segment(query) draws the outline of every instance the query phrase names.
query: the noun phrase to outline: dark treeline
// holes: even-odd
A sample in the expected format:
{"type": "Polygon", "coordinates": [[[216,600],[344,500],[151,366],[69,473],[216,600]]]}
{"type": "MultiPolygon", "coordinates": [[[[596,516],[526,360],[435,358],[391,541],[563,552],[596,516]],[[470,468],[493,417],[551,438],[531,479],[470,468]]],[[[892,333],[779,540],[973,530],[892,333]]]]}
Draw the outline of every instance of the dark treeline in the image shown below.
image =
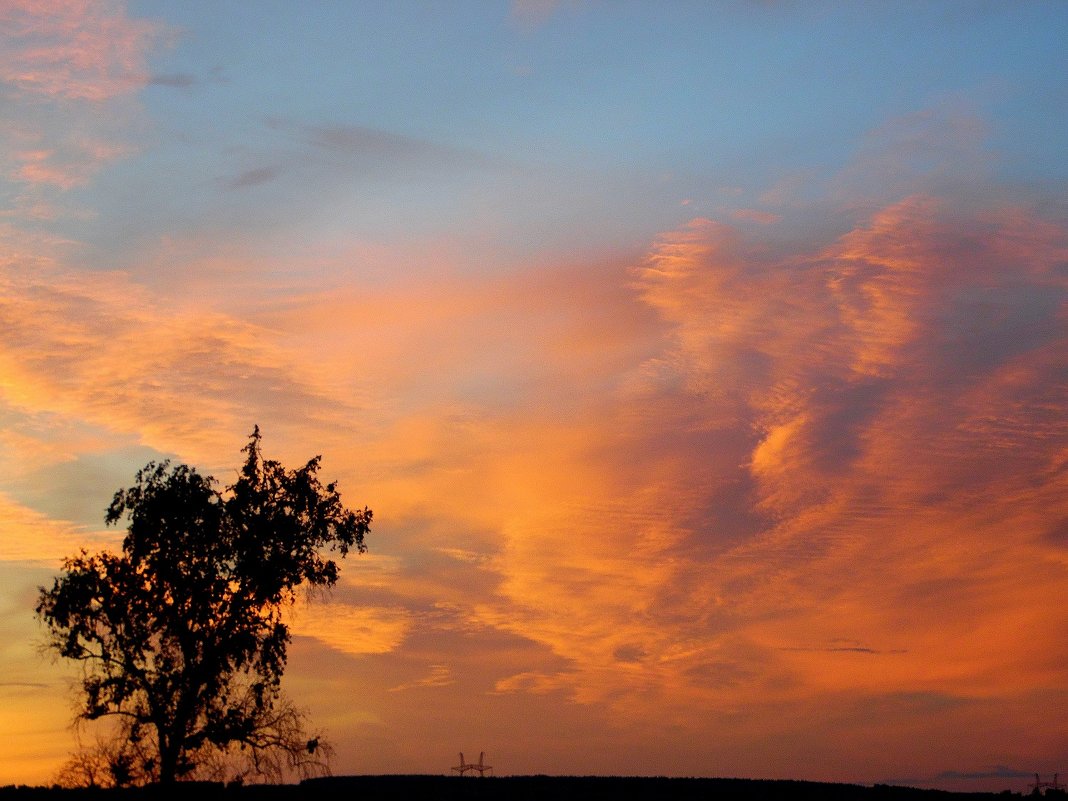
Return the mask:
{"type": "Polygon", "coordinates": [[[100,798],[118,801],[139,801],[160,798],[177,801],[400,801],[608,801],[991,801],[1008,797],[1008,793],[961,793],[883,785],[870,786],[781,780],[717,779],[642,777],[554,777],[550,776],[474,777],[417,775],[409,776],[359,776],[310,779],[295,785],[264,785],[230,786],[207,783],[180,783],[170,788],[148,787],[121,789],[14,787],[0,788],[0,801],[44,799],[59,801],[93,801],[100,798]]]}

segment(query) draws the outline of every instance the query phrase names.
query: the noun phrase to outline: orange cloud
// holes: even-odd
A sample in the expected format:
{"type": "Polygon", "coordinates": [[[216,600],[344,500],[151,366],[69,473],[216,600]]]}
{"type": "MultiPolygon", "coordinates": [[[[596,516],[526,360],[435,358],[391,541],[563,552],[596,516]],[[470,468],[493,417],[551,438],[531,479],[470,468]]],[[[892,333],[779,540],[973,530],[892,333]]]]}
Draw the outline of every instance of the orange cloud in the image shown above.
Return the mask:
{"type": "MultiPolygon", "coordinates": [[[[1020,207],[961,213],[942,201],[919,195],[882,208],[842,237],[773,254],[727,224],[701,218],[659,236],[640,263],[573,264],[555,271],[464,277],[438,263],[419,276],[226,307],[171,303],[122,275],[77,276],[51,264],[10,261],[1,271],[0,383],[6,408],[75,430],[88,425],[228,467],[249,424],[266,416],[267,447],[288,461],[321,449],[347,497],[377,511],[371,557],[350,560],[335,599],[295,623],[300,651],[376,678],[380,696],[330,714],[361,727],[415,719],[411,697],[442,699],[450,726],[471,698],[513,724],[535,704],[664,743],[661,766],[814,777],[807,766],[818,763],[828,779],[854,775],[864,753],[926,765],[924,747],[965,726],[990,753],[1026,734],[1021,719],[1035,723],[1035,749],[1053,754],[1064,740],[1050,702],[1026,716],[1029,703],[1061,697],[1068,652],[1044,633],[1064,629],[1064,612],[1050,600],[1065,596],[1068,436],[1063,427],[1067,237],[1063,226],[1020,207]],[[779,762],[762,764],[771,741],[779,762]]],[[[294,666],[297,686],[314,683],[310,657],[294,666]]],[[[11,442],[28,453],[34,440],[29,423],[11,442]]],[[[60,447],[41,459],[66,458],[60,447]]]]}
{"type": "Polygon", "coordinates": [[[642,274],[647,296],[676,326],[676,366],[693,392],[718,388],[707,401],[714,419],[721,417],[719,397],[736,397],[738,422],[756,432],[748,462],[755,500],[768,514],[762,529],[704,569],[710,574],[725,571],[714,595],[726,596],[731,583],[765,588],[740,600],[776,615],[749,635],[771,648],[796,648],[806,636],[818,641],[811,650],[790,651],[815,667],[805,682],[820,680],[829,688],[881,688],[1012,693],[1058,680],[1034,651],[1022,657],[1020,637],[991,643],[1006,604],[1030,623],[1016,627],[1017,633],[1055,625],[1058,614],[1045,600],[1064,590],[1055,568],[1065,557],[1044,535],[1064,515],[1063,478],[1048,468],[1063,455],[1064,433],[1051,431],[1047,416],[1067,401],[1050,371],[1066,355],[1062,306],[1068,287],[1058,267],[1064,256],[1065,230],[1011,211],[977,220],[955,220],[935,202],[918,198],[889,208],[817,255],[775,265],[740,257],[721,228],[700,221],[665,239],[642,274]],[[872,657],[882,656],[877,674],[856,663],[856,651],[823,647],[841,637],[875,640],[872,657]],[[1032,595],[1018,586],[1029,565],[1043,574],[1043,589],[1032,595]],[[945,641],[950,619],[962,629],[952,642],[945,641]],[[849,669],[828,670],[829,653],[849,669]]]}
{"type": "Polygon", "coordinates": [[[1065,431],[1055,422],[1067,399],[1056,374],[1064,360],[1064,229],[1016,210],[995,210],[979,218],[956,218],[934,200],[915,198],[885,209],[856,230],[811,253],[773,262],[724,225],[700,219],[662,237],[637,275],[639,292],[669,325],[668,348],[637,366],[589,415],[507,421],[508,447],[478,473],[500,503],[503,546],[489,564],[501,576],[500,599],[480,602],[477,620],[545,643],[570,666],[559,673],[518,672],[498,679],[498,692],[563,691],[582,703],[611,704],[620,715],[701,728],[701,715],[800,703],[804,697],[927,697],[953,703],[1014,704],[1029,692],[1061,686],[1064,671],[1035,634],[1060,628],[1063,614],[1050,600],[1065,593],[1065,550],[1050,535],[1068,516],[1064,496],[1065,431]]]}

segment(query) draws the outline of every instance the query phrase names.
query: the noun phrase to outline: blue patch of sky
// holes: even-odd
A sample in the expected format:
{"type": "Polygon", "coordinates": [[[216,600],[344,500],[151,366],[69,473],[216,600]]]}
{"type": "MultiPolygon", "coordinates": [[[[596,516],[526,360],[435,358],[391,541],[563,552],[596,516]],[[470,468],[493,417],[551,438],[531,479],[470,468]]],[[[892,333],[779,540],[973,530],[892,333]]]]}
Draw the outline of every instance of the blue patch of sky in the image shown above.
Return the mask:
{"type": "Polygon", "coordinates": [[[185,31],[174,49],[160,58],[159,72],[203,75],[218,67],[225,80],[209,93],[155,86],[148,97],[158,119],[220,143],[247,144],[263,118],[279,116],[310,124],[357,124],[537,163],[539,159],[618,165],[622,161],[661,167],[753,155],[775,162],[776,152],[763,146],[796,140],[786,155],[792,160],[843,159],[855,137],[891,115],[921,108],[932,92],[969,91],[984,79],[1047,80],[1046,65],[1062,51],[1042,12],[1064,22],[1053,6],[970,5],[965,13],[952,4],[786,4],[780,10],[699,3],[628,3],[567,7],[530,32],[510,24],[506,4],[466,3],[315,4],[143,3],[136,7],[185,31]],[[181,104],[172,95],[183,90],[197,102],[181,104]]]}
{"type": "Polygon", "coordinates": [[[155,450],[141,446],[127,446],[103,452],[79,455],[68,461],[50,465],[9,478],[0,487],[20,503],[54,519],[64,520],[96,529],[104,527],[105,513],[116,491],[133,483],[136,473],[150,461],[162,462],[167,457],[155,450]]]}
{"type": "Polygon", "coordinates": [[[162,20],[177,34],[173,47],[154,55],[157,74],[194,76],[192,86],[151,85],[142,95],[154,131],[142,154],[103,175],[95,188],[97,217],[80,233],[108,253],[169,234],[198,229],[207,222],[248,231],[250,238],[314,221],[315,230],[370,237],[433,236],[466,227],[496,230],[522,252],[546,236],[559,247],[629,229],[641,237],[673,220],[668,208],[707,185],[739,185],[753,195],[795,170],[833,171],[850,160],[864,134],[893,118],[957,97],[978,108],[1007,177],[1064,173],[1065,135],[1055,100],[1064,97],[1066,5],[1036,3],[565,3],[539,27],[516,24],[506,3],[137,2],[131,12],[162,20]],[[370,174],[351,163],[332,170],[301,131],[309,126],[363,126],[476,157],[451,171],[388,169],[370,174]],[[239,177],[258,170],[263,181],[241,187],[239,177]]]}

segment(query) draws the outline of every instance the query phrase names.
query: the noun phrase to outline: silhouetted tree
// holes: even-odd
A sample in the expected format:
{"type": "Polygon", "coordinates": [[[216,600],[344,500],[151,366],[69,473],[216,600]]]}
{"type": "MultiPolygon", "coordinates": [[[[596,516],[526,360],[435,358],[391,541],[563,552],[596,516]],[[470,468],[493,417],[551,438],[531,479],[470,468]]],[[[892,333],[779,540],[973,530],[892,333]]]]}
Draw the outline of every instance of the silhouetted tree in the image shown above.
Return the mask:
{"type": "Polygon", "coordinates": [[[51,646],[63,656],[83,663],[81,719],[94,720],[110,716],[116,723],[113,748],[104,750],[113,783],[169,782],[186,777],[207,777],[232,755],[243,756],[248,770],[274,779],[288,769],[303,773],[323,764],[324,744],[304,733],[302,715],[282,696],[280,688],[290,635],[281,613],[295,601],[298,586],[329,587],[337,582],[339,565],[324,552],[363,552],[372,514],[368,509],[353,511],[343,506],[335,484],[318,481],[319,456],[293,472],[261,456],[258,426],[243,451],[247,457],[235,483],[221,494],[214,480],[185,465],[151,462],[137,474],[135,486],[117,491],[105,517],[108,524],[129,520],[121,554],[80,552],[64,562],[64,573],[48,591],[42,586],[36,611],[49,630],[51,646]]]}

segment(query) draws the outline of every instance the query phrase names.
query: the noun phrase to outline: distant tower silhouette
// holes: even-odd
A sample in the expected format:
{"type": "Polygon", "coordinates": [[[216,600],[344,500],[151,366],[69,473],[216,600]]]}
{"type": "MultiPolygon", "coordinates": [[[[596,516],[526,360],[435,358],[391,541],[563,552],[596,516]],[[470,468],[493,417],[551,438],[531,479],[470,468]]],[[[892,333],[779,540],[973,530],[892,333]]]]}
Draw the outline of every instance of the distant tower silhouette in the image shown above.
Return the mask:
{"type": "Polygon", "coordinates": [[[1047,789],[1058,791],[1062,791],[1066,789],[1065,785],[1060,784],[1058,780],[1059,774],[1054,773],[1052,782],[1044,782],[1036,772],[1035,777],[1035,782],[1028,786],[1032,789],[1032,793],[1036,795],[1047,789]]]}
{"type": "Polygon", "coordinates": [[[485,771],[492,771],[492,766],[484,765],[484,752],[480,752],[479,761],[477,765],[471,765],[470,768],[474,770],[478,771],[480,778],[484,775],[485,771]]]}
{"type": "Polygon", "coordinates": [[[492,766],[484,765],[484,752],[480,752],[479,760],[477,764],[473,763],[466,763],[462,752],[459,753],[460,765],[451,767],[451,770],[457,771],[461,777],[468,771],[477,771],[481,778],[486,771],[492,771],[492,766]]]}

